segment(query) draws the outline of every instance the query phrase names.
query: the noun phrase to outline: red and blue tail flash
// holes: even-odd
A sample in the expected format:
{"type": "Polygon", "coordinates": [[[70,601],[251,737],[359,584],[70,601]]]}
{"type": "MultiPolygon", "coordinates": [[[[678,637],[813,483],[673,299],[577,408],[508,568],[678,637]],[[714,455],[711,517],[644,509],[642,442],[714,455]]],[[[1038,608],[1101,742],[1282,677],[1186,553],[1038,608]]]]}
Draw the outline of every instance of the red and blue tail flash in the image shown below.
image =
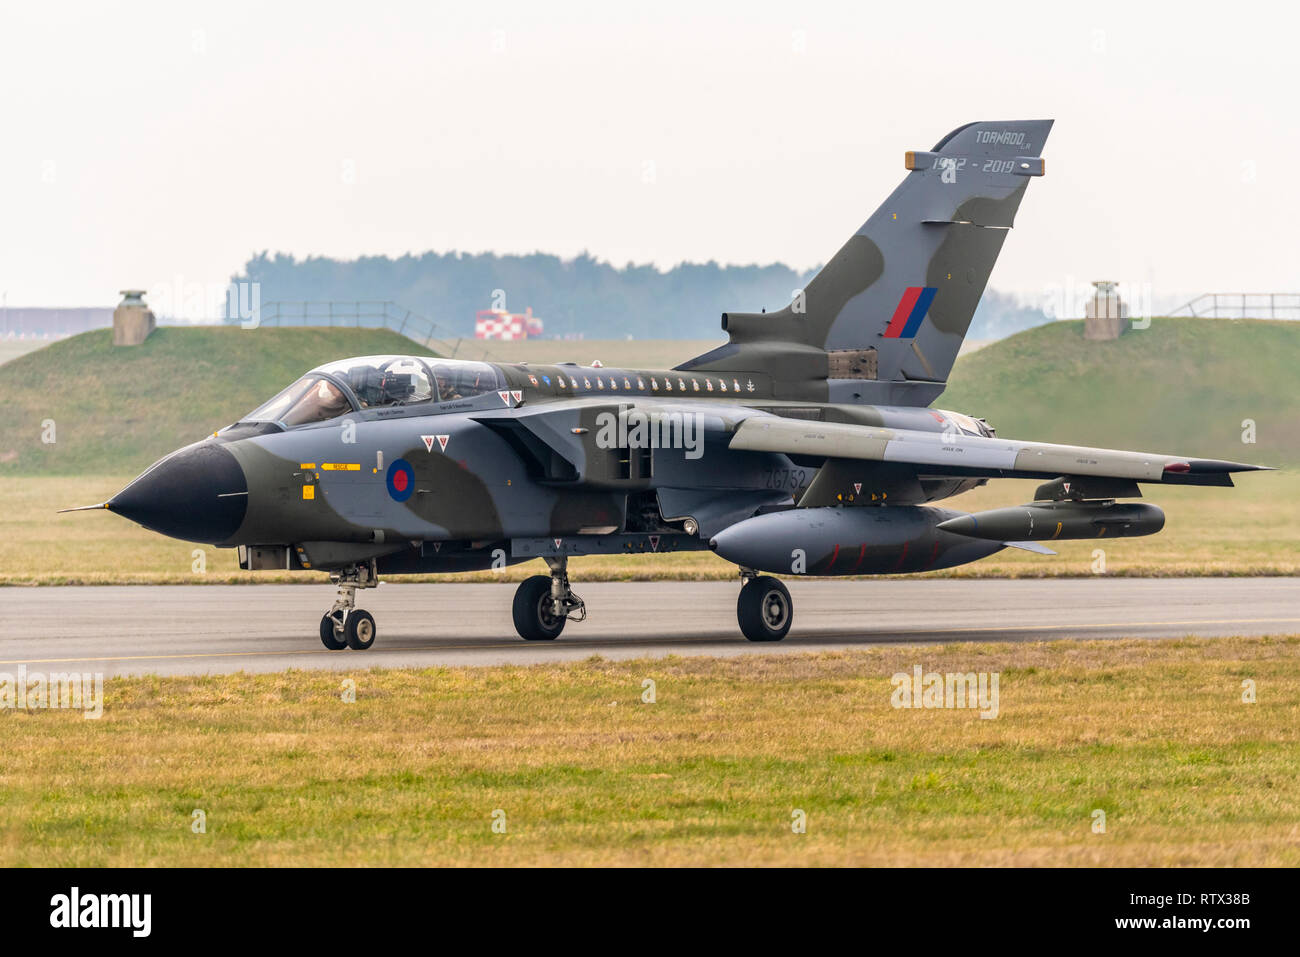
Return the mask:
{"type": "Polygon", "coordinates": [[[938,287],[908,287],[902,296],[890,322],[883,335],[887,338],[914,338],[931,305],[938,287]]]}

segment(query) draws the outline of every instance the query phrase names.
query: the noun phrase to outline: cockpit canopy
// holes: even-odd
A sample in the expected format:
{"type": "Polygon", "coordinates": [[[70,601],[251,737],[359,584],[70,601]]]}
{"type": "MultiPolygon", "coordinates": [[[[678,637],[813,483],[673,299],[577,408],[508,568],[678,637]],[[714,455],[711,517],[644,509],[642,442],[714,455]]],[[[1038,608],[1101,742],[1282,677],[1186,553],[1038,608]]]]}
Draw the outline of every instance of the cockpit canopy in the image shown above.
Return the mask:
{"type": "Polygon", "coordinates": [[[353,411],[451,401],[498,390],[501,386],[498,370],[486,363],[460,360],[398,356],[369,356],[340,360],[319,366],[239,421],[275,422],[287,428],[330,419],[353,411]]]}

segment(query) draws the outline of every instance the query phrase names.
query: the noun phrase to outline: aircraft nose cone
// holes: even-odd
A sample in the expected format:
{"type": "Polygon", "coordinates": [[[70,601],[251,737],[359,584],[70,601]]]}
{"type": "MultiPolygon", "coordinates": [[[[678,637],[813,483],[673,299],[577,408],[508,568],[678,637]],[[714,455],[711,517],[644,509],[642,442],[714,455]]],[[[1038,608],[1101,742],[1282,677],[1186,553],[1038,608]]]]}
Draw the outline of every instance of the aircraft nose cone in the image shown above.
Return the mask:
{"type": "Polygon", "coordinates": [[[108,509],[161,534],[189,541],[217,544],[229,540],[243,521],[246,509],[248,488],[244,473],[233,455],[219,443],[200,443],[181,450],[158,462],[105,504],[108,509]]]}

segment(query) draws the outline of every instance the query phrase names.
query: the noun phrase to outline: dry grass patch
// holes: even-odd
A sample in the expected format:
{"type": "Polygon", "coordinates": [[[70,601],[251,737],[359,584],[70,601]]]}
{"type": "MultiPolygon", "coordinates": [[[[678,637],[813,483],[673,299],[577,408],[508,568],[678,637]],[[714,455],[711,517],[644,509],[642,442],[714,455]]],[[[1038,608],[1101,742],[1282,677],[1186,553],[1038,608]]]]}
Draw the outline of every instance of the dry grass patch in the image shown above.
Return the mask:
{"type": "Polygon", "coordinates": [[[104,718],[96,722],[62,712],[0,712],[0,862],[6,865],[477,864],[1150,864],[1247,865],[1300,863],[1300,637],[1250,639],[1078,642],[880,648],[836,653],[576,663],[542,666],[108,680],[104,718]],[[918,664],[928,671],[999,672],[1000,717],[988,721],[966,710],[895,710],[889,676],[918,664]],[[206,811],[208,833],[191,834],[191,812],[206,811]],[[791,833],[792,810],[807,812],[807,834],[791,833]],[[1107,812],[1107,833],[1090,832],[1095,808],[1107,812]],[[1241,702],[1245,678],[1257,682],[1258,703],[1241,702]],[[640,701],[645,678],[656,681],[657,702],[640,701]],[[341,701],[342,681],[356,681],[356,703],[341,701]],[[506,834],[491,831],[494,810],[505,811],[506,834]]]}

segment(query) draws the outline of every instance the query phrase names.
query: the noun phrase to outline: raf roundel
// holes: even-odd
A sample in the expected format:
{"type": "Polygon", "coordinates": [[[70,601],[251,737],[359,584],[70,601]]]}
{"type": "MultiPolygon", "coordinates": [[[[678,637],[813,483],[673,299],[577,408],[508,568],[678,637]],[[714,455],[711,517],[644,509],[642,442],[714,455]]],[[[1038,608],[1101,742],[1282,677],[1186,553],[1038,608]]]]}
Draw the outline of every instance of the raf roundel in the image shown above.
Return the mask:
{"type": "Polygon", "coordinates": [[[400,458],[392,462],[387,472],[387,487],[390,495],[396,502],[403,502],[410,498],[414,490],[415,478],[413,469],[409,462],[400,458]]]}

